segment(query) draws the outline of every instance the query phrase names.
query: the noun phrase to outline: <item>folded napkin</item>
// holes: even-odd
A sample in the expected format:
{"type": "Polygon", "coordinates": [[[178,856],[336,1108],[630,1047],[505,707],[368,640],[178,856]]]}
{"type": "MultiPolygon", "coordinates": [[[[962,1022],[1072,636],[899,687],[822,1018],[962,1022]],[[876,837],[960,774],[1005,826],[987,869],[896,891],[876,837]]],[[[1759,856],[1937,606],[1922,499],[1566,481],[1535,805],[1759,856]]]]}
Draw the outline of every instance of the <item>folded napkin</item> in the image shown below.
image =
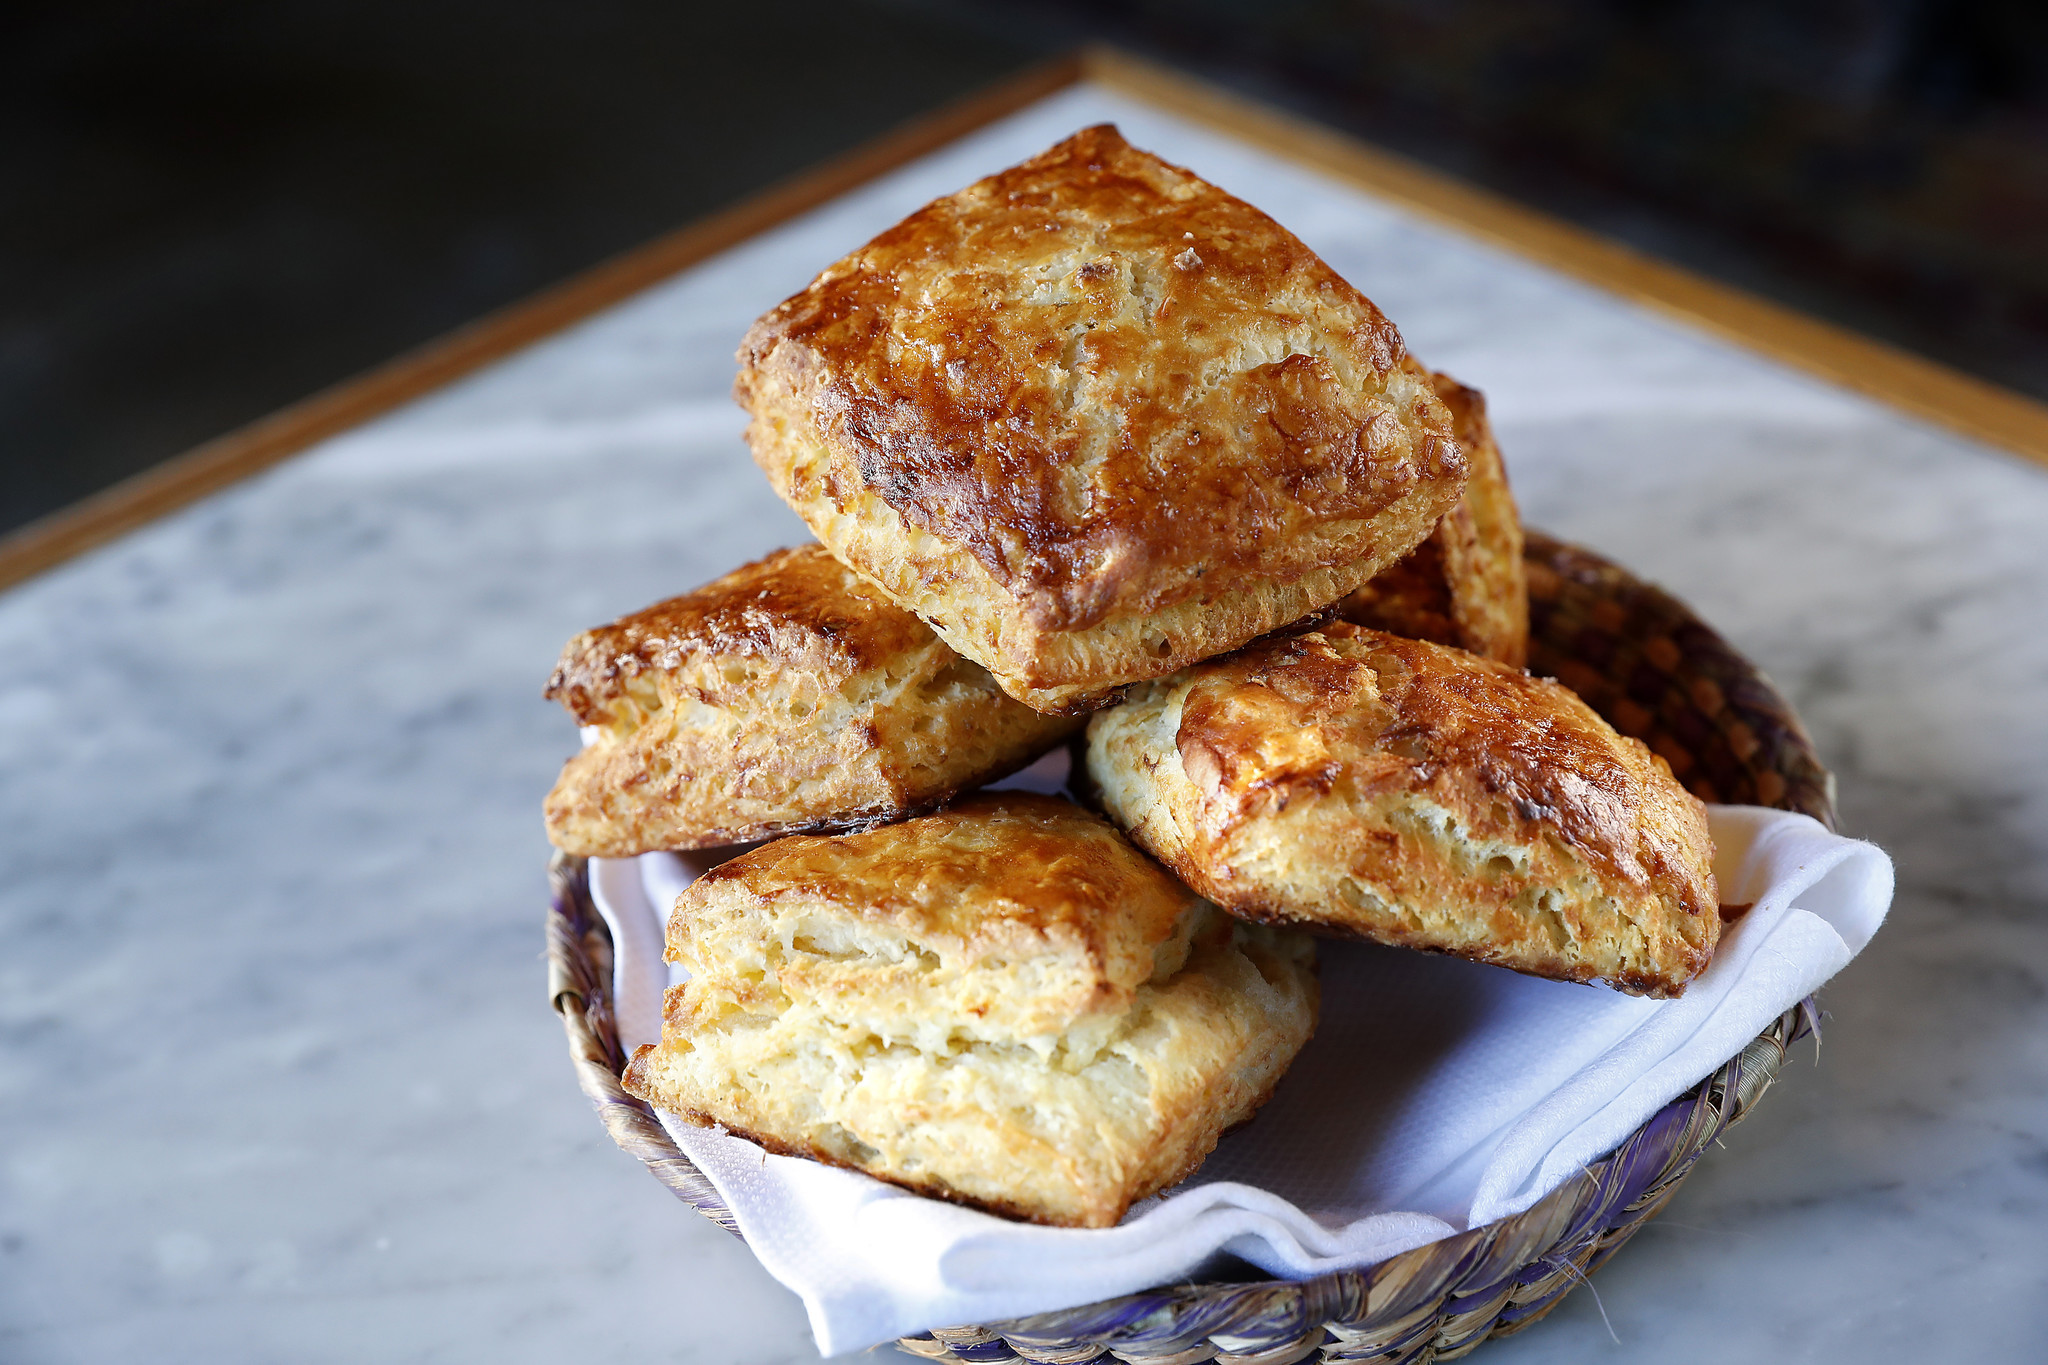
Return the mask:
{"type": "MultiPolygon", "coordinates": [[[[1880,926],[1893,890],[1891,863],[1875,846],[1835,836],[1805,816],[1751,807],[1709,807],[1722,900],[1754,907],[1725,931],[1713,962],[1678,1001],[1649,1001],[1598,988],[1528,978],[1500,968],[1363,944],[1321,945],[1322,1017],[1317,1031],[1255,1123],[1227,1137],[1190,1181],[1134,1207],[1118,1227],[1092,1230],[1029,1226],[912,1194],[855,1172],[765,1153],[751,1142],[661,1116],[677,1145],[717,1186],[762,1265],[804,1300],[819,1351],[836,1354],[939,1326],[981,1323],[1090,1302],[1188,1277],[1223,1252],[1289,1279],[1362,1266],[1529,1207],[1736,1053],[1774,1019],[1841,969],[1880,926]]],[[[593,898],[615,936],[617,1029],[626,1050],[657,1040],[670,968],[662,961],[664,919],[675,898],[708,863],[684,854],[590,861],[593,898]]],[[[1055,787],[1061,760],[1009,785],[1055,787]]]]}

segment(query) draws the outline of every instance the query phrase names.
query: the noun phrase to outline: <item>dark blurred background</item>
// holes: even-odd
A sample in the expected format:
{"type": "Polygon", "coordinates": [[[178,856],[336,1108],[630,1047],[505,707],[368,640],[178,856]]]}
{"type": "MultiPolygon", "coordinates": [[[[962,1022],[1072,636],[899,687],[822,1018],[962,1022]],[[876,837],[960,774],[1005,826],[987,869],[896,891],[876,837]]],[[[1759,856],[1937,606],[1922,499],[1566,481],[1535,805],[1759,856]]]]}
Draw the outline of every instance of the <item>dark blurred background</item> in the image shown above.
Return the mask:
{"type": "Polygon", "coordinates": [[[0,13],[0,532],[27,521],[984,85],[1087,40],[1111,41],[1323,121],[1697,269],[2033,395],[2048,399],[2048,2],[2027,0],[805,0],[702,6],[634,0],[91,1],[17,4],[0,13]]]}

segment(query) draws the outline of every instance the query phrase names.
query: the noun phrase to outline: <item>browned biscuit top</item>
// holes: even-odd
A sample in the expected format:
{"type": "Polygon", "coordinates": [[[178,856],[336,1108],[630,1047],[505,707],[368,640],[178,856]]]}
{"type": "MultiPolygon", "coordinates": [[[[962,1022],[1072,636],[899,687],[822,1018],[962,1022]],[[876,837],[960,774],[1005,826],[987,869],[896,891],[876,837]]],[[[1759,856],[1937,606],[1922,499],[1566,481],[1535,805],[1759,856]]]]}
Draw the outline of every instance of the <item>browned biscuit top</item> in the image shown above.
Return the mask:
{"type": "Polygon", "coordinates": [[[775,552],[699,588],[575,637],[566,647],[545,691],[586,725],[606,723],[609,703],[641,672],[678,669],[686,658],[709,655],[750,656],[765,665],[786,665],[816,677],[826,688],[840,685],[858,673],[934,640],[931,630],[837,561],[821,546],[812,544],[775,552]]]}
{"type": "Polygon", "coordinates": [[[1538,821],[1603,871],[1638,887],[1667,886],[1688,915],[1714,915],[1715,895],[1694,870],[1712,865],[1695,802],[1641,744],[1617,736],[1591,709],[1561,685],[1445,647],[1336,622],[1317,633],[1267,641],[1206,666],[1184,701],[1177,738],[1182,767],[1203,797],[1204,817],[1214,835],[1259,812],[1283,808],[1292,796],[1328,792],[1341,780],[1361,797],[1397,790],[1428,791],[1479,829],[1538,821]],[[1699,834],[1702,847],[1681,846],[1689,831],[1699,834]]]}
{"type": "MultiPolygon", "coordinates": [[[[910,524],[972,554],[1043,630],[1082,630],[1116,611],[1155,610],[1203,591],[1205,575],[1260,564],[1300,573],[1289,557],[1317,525],[1366,522],[1424,483],[1462,479],[1464,464],[1442,404],[1404,370],[1402,338],[1376,307],[1273,219],[1188,172],[1132,147],[1105,124],[924,208],[842,261],[758,322],[743,345],[736,397],[761,418],[769,389],[800,394],[825,438],[848,457],[828,478],[857,478],[910,524]]],[[[845,508],[857,489],[830,489],[845,508]]]]}
{"type": "MultiPolygon", "coordinates": [[[[1069,1010],[1122,1009],[1157,968],[1156,953],[1198,899],[1102,819],[1058,797],[1007,791],[972,795],[943,812],[863,833],[827,838],[794,836],[763,846],[721,865],[699,880],[698,898],[735,884],[756,904],[787,898],[831,902],[853,915],[909,937],[966,966],[1024,962],[1051,952],[1083,968],[1069,1010]]],[[[680,915],[669,923],[670,957],[680,960],[688,956],[690,921],[680,915]]]]}

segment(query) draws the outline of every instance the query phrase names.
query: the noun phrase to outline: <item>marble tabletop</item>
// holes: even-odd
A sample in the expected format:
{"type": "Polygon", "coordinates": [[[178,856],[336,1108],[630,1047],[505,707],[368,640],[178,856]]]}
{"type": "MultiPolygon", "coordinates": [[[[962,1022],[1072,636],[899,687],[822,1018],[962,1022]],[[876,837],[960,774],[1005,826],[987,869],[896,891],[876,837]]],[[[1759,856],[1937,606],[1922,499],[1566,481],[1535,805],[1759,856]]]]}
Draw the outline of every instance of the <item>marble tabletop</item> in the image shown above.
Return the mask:
{"type": "Polygon", "coordinates": [[[576,1089],[543,987],[541,797],[576,734],[538,693],[565,638],[804,535],[748,461],[728,393],[734,346],[749,321],[829,261],[918,204],[1101,118],[1273,212],[1379,302],[1425,360],[1487,390],[1527,520],[1614,556],[1694,603],[1789,692],[1840,779],[1842,825],[1895,855],[1899,897],[1884,933],[1825,993],[1826,1034],[1630,1248],[1538,1328],[1481,1349],[1485,1361],[2029,1359],[2048,1330],[2048,473],[1685,330],[1263,154],[1088,86],[1057,95],[464,381],[1,596],[0,605],[0,1360],[558,1361],[574,1355],[714,1363],[815,1359],[798,1305],[736,1242],[675,1202],[607,1138],[576,1089]]]}

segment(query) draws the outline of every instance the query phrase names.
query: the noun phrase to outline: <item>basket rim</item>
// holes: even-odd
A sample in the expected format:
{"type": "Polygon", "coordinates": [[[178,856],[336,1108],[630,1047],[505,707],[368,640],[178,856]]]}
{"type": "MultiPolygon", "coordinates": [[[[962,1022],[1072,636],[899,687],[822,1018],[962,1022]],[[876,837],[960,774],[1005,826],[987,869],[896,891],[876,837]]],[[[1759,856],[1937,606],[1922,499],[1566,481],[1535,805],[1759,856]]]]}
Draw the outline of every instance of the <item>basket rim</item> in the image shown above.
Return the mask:
{"type": "MultiPolygon", "coordinates": [[[[1708,1145],[1746,1114],[1775,1079],[1790,1045],[1817,1029],[1818,1015],[1811,996],[1773,1021],[1737,1055],[1655,1114],[1615,1149],[1525,1211],[1366,1267],[1295,1281],[1277,1279],[1171,1286],[995,1324],[937,1329],[898,1341],[901,1348],[935,1359],[1086,1361],[1110,1352],[1127,1361],[1257,1360],[1279,1365],[1328,1348],[1325,1358],[1402,1361],[1432,1345],[1440,1356],[1464,1351],[1487,1337],[1519,1331],[1544,1315],[1622,1245],[1669,1199],[1708,1145]]],[[[552,899],[547,921],[550,1003],[562,1019],[578,1081],[612,1138],[684,1202],[738,1238],[737,1221],[713,1185],[673,1143],[650,1107],[619,1085],[624,1062],[611,1006],[611,935],[589,896],[587,859],[555,851],[548,868],[552,899]]],[[[1813,779],[1780,786],[1774,805],[1804,811],[1833,828],[1832,783],[1796,714],[1768,678],[1678,600],[1596,553],[1530,530],[1526,561],[1603,599],[1624,600],[1688,637],[1686,649],[1719,660],[1737,681],[1743,718],[1776,730],[1776,761],[1813,779]]]]}

